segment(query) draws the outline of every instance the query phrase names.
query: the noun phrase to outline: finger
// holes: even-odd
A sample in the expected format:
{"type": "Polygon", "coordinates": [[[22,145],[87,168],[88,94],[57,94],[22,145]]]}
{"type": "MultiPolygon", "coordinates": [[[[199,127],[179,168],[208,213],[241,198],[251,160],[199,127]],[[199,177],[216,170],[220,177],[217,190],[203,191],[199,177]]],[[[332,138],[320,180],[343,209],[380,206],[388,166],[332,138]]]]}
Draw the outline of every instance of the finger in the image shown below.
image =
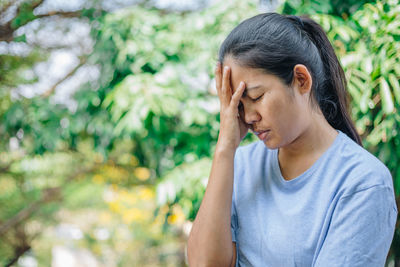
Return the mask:
{"type": "Polygon", "coordinates": [[[221,66],[220,62],[217,62],[215,69],[215,75],[216,87],[218,94],[219,95],[220,95],[221,85],[221,66]]]}
{"type": "Polygon", "coordinates": [[[234,93],[232,97],[231,103],[234,107],[238,107],[240,102],[240,100],[242,96],[245,89],[245,83],[242,81],[241,81],[237,89],[234,93]]]}
{"type": "Polygon", "coordinates": [[[222,94],[221,97],[221,101],[223,101],[223,104],[228,105],[229,105],[230,101],[230,100],[232,96],[230,88],[230,82],[229,78],[230,70],[228,66],[225,66],[223,72],[222,83],[221,90],[222,94]]]}

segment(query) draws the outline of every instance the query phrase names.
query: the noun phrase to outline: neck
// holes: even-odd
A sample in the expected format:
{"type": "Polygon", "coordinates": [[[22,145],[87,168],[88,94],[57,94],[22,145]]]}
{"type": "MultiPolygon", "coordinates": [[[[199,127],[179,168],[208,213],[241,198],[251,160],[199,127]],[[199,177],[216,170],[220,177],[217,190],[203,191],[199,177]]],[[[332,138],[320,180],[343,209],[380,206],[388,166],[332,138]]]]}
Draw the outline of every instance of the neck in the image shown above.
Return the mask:
{"type": "Polygon", "coordinates": [[[310,158],[314,155],[320,155],[329,148],[335,139],[338,133],[325,119],[322,114],[318,114],[312,121],[311,125],[304,130],[296,139],[289,144],[283,147],[279,148],[279,159],[286,161],[293,161],[310,158]]]}

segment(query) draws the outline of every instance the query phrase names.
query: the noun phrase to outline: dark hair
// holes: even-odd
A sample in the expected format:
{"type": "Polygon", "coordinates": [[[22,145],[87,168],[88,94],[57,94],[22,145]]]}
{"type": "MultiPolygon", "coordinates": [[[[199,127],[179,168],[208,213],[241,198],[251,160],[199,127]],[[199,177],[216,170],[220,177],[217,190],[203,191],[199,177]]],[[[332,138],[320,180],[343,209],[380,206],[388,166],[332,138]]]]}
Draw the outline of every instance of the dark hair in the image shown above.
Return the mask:
{"type": "Polygon", "coordinates": [[[307,17],[302,17],[272,13],[264,13],[245,20],[235,27],[221,45],[219,53],[219,61],[223,63],[225,56],[230,55],[240,64],[247,67],[262,69],[264,72],[278,76],[288,87],[292,82],[294,65],[299,64],[305,65],[310,72],[313,80],[311,91],[311,101],[317,103],[328,123],[334,128],[342,131],[362,147],[361,139],[357,132],[348,112],[349,103],[344,72],[338,60],[333,48],[321,26],[313,20],[307,17]]]}

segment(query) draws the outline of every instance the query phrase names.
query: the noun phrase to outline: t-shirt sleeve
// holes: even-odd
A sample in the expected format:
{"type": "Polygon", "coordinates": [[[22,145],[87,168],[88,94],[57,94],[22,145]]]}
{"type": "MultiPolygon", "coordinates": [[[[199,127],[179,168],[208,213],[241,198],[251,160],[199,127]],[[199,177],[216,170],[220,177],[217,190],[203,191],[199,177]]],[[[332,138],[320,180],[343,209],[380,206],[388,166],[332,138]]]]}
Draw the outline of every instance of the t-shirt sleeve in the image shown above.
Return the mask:
{"type": "Polygon", "coordinates": [[[358,191],[350,195],[342,197],[338,202],[333,213],[331,222],[324,242],[313,266],[315,267],[336,266],[371,267],[384,266],[386,259],[393,237],[398,211],[395,203],[393,190],[389,187],[385,186],[375,186],[358,191]]]}
{"type": "Polygon", "coordinates": [[[232,201],[231,216],[231,224],[232,240],[234,242],[236,242],[236,238],[237,222],[237,218],[236,211],[234,203],[234,201],[232,201]]]}

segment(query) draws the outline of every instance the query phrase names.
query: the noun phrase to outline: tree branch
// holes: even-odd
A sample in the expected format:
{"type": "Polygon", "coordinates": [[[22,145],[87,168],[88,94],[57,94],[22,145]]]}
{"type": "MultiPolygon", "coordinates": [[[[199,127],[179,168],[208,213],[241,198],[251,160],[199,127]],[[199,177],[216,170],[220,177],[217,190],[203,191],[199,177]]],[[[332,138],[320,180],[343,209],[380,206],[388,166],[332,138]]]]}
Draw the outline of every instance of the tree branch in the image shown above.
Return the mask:
{"type": "MultiPolygon", "coordinates": [[[[3,41],[10,42],[14,39],[13,34],[17,28],[12,28],[11,24],[14,18],[18,16],[20,9],[18,9],[15,17],[6,23],[2,25],[0,25],[0,41],[3,41]]],[[[32,20],[29,20],[20,25],[19,26],[18,28],[36,19],[40,19],[40,18],[56,16],[67,18],[78,17],[80,17],[82,13],[81,11],[67,12],[57,11],[53,11],[48,13],[36,15],[32,20]]],[[[32,7],[32,10],[38,6],[44,1],[42,0],[40,1],[34,2],[31,7],[32,7]]]]}
{"type": "Polygon", "coordinates": [[[90,167],[85,169],[80,170],[67,177],[62,185],[57,187],[52,188],[48,188],[42,191],[42,195],[41,199],[40,199],[21,211],[11,219],[0,225],[0,236],[4,235],[8,231],[13,228],[16,230],[16,240],[20,241],[20,244],[15,247],[15,254],[11,260],[7,263],[7,267],[11,266],[22,256],[31,249],[30,242],[40,234],[40,232],[38,232],[32,236],[28,240],[25,232],[25,228],[20,226],[23,221],[27,219],[40,209],[42,205],[48,203],[46,202],[58,201],[62,200],[61,190],[68,184],[76,177],[81,174],[93,172],[97,167],[98,169],[98,164],[95,164],[90,167]],[[18,230],[22,230],[22,232],[18,230]]]}
{"type": "Polygon", "coordinates": [[[14,4],[15,1],[11,1],[11,0],[10,1],[1,7],[0,8],[0,14],[2,14],[6,11],[7,11],[10,6],[14,4]]]}
{"type": "Polygon", "coordinates": [[[40,18],[54,16],[58,16],[66,18],[79,17],[82,15],[81,11],[68,12],[56,11],[51,11],[51,12],[44,14],[36,15],[37,18],[40,18]]]}
{"type": "Polygon", "coordinates": [[[57,200],[61,198],[61,189],[60,187],[57,187],[53,188],[49,188],[43,191],[43,195],[41,199],[33,203],[29,206],[21,211],[13,217],[4,223],[0,225],[0,237],[16,225],[30,217],[33,213],[37,211],[42,205],[43,204],[48,202],[57,200]]]}
{"type": "Polygon", "coordinates": [[[48,97],[53,94],[58,85],[59,85],[70,77],[74,75],[78,69],[86,63],[86,57],[82,57],[79,64],[69,72],[61,79],[54,84],[54,85],[44,92],[41,96],[45,98],[46,97],[48,97]]]}
{"type": "Polygon", "coordinates": [[[8,266],[13,266],[21,256],[31,249],[30,243],[30,239],[29,241],[27,236],[25,227],[16,226],[15,230],[15,240],[16,244],[14,247],[14,254],[12,258],[8,260],[8,262],[5,266],[10,267],[8,266]]]}
{"type": "Polygon", "coordinates": [[[4,173],[8,172],[11,166],[11,163],[8,164],[4,166],[0,167],[0,173],[4,173]]]}
{"type": "Polygon", "coordinates": [[[13,40],[13,36],[14,30],[11,26],[11,21],[9,21],[9,22],[3,25],[0,25],[0,41],[12,42],[11,41],[13,40]]]}
{"type": "Polygon", "coordinates": [[[45,1],[43,0],[39,0],[35,1],[31,4],[32,10],[39,6],[40,5],[45,1]]]}
{"type": "MultiPolygon", "coordinates": [[[[21,10],[21,6],[22,1],[13,1],[9,0],[11,1],[9,2],[0,9],[0,15],[1,15],[8,10],[8,8],[15,4],[18,6],[15,15],[6,23],[2,25],[0,25],[0,41],[2,41],[11,42],[14,38],[13,39],[13,34],[16,29],[11,26],[12,21],[20,14],[21,10]]],[[[36,1],[32,1],[30,7],[32,11],[41,4],[42,4],[44,0],[38,0],[36,1]]]]}
{"type": "Polygon", "coordinates": [[[67,177],[62,185],[57,187],[44,189],[42,192],[42,197],[38,200],[34,202],[27,207],[22,210],[13,217],[4,223],[0,224],[0,237],[6,233],[11,229],[17,226],[31,216],[37,211],[39,210],[42,205],[51,202],[58,201],[62,200],[62,188],[71,183],[72,180],[77,176],[84,173],[88,173],[93,171],[97,168],[97,164],[94,165],[86,169],[82,169],[72,174],[67,177]]]}
{"type": "Polygon", "coordinates": [[[4,266],[6,267],[10,267],[17,262],[19,258],[29,250],[31,249],[30,245],[24,244],[16,249],[16,253],[12,259],[4,266]]]}

